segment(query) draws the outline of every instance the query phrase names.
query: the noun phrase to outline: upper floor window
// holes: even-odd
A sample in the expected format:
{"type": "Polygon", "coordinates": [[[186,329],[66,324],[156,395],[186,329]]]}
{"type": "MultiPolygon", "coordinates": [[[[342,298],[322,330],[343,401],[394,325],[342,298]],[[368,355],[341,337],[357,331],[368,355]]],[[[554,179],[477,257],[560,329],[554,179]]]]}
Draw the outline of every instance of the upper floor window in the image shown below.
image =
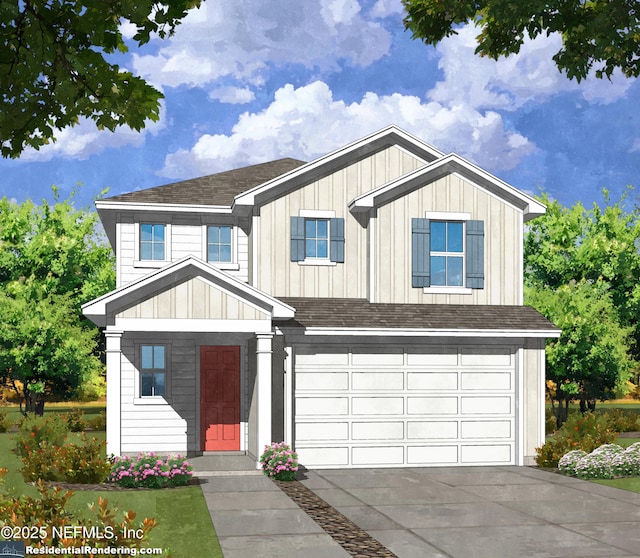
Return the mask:
{"type": "Polygon", "coordinates": [[[320,265],[333,265],[344,262],[344,247],[345,243],[344,228],[344,218],[325,217],[328,213],[333,216],[334,212],[308,210],[310,211],[301,211],[302,215],[297,217],[291,217],[290,223],[291,229],[290,258],[292,262],[297,262],[301,264],[320,265]]]}
{"type": "Polygon", "coordinates": [[[210,262],[230,263],[233,261],[232,240],[232,226],[209,226],[207,229],[207,260],[210,262]]]}
{"type": "Polygon", "coordinates": [[[412,249],[411,254],[411,283],[414,288],[424,287],[425,291],[471,293],[471,289],[483,289],[485,276],[484,263],[484,222],[479,220],[471,220],[469,214],[441,213],[428,214],[431,218],[412,218],[411,225],[412,249]]]}
{"type": "Polygon", "coordinates": [[[165,238],[165,224],[150,224],[142,223],[140,226],[140,260],[165,260],[166,243],[165,238]]]}
{"type": "Polygon", "coordinates": [[[324,219],[305,218],[305,258],[329,259],[329,219],[324,219]]]}
{"type": "Polygon", "coordinates": [[[140,345],[140,359],[141,363],[140,370],[140,397],[165,396],[166,365],[166,349],[165,345],[140,345]]]}
{"type": "Polygon", "coordinates": [[[463,222],[430,221],[430,256],[431,286],[463,286],[464,254],[463,222]]]}

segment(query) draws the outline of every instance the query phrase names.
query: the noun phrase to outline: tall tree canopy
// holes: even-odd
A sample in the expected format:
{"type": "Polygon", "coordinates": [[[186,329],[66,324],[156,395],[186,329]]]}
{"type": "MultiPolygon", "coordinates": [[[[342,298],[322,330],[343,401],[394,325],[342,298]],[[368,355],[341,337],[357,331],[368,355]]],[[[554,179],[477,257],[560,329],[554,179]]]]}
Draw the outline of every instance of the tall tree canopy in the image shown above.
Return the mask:
{"type": "Polygon", "coordinates": [[[143,128],[147,119],[158,121],[162,94],[139,77],[107,60],[109,54],[128,51],[120,26],[125,23],[134,24],[136,31],[133,41],[139,45],[147,43],[154,34],[162,38],[171,35],[190,9],[200,5],[200,0],[175,0],[167,1],[145,0],[1,0],[0,5],[0,146],[3,157],[18,157],[27,146],[38,149],[53,140],[55,131],[77,124],[81,117],[94,120],[99,127],[113,130],[124,123],[137,131],[143,128]]]}
{"type": "Polygon", "coordinates": [[[544,195],[539,199],[548,206],[546,214],[528,224],[524,252],[525,302],[535,307],[563,330],[560,339],[547,342],[547,378],[554,383],[547,388],[553,403],[558,426],[565,420],[569,401],[580,400],[582,409],[595,406],[595,401],[609,399],[623,388],[640,361],[640,283],[640,213],[637,208],[626,209],[627,197],[612,203],[606,192],[604,209],[595,203],[589,211],[580,203],[568,208],[544,195]]]}
{"type": "Polygon", "coordinates": [[[5,198],[0,200],[0,323],[0,379],[19,393],[27,410],[42,412],[46,394],[70,396],[85,384],[90,383],[103,369],[97,350],[99,332],[92,323],[82,317],[80,305],[114,288],[115,280],[113,256],[106,240],[96,232],[97,216],[94,212],[75,209],[71,200],[59,201],[56,193],[56,202],[52,205],[45,200],[38,206],[29,201],[19,205],[5,198]]]}
{"type": "Polygon", "coordinates": [[[456,27],[473,21],[480,29],[476,54],[496,59],[502,56],[518,53],[526,37],[535,38],[540,35],[558,32],[562,37],[562,47],[553,57],[557,67],[572,79],[583,80],[594,68],[596,77],[610,77],[617,68],[629,77],[640,75],[640,6],[636,0],[532,0],[525,1],[499,0],[460,1],[455,0],[402,0],[407,14],[404,22],[406,28],[412,31],[414,37],[434,45],[446,37],[456,33],[456,27]]]}

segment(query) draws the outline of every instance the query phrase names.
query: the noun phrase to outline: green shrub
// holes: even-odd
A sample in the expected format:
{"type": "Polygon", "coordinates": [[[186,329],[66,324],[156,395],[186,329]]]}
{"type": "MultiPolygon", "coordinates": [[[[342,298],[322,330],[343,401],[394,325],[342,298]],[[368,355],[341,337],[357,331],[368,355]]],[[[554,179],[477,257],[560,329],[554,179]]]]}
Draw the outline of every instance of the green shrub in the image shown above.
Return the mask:
{"type": "MultiPolygon", "coordinates": [[[[99,498],[97,503],[90,506],[93,516],[87,519],[71,512],[66,508],[74,492],[63,491],[58,487],[48,488],[41,480],[36,485],[39,494],[36,498],[25,496],[7,498],[0,491],[0,523],[6,527],[28,527],[19,531],[29,536],[37,533],[37,538],[26,538],[22,540],[28,545],[36,548],[47,547],[86,547],[103,548],[115,546],[140,549],[147,544],[149,531],[157,525],[154,519],[145,519],[141,522],[135,523],[136,512],[130,511],[120,515],[122,521],[116,521],[116,509],[109,508],[108,500],[99,498]],[[65,526],[86,527],[86,535],[63,539],[57,536],[65,526]]],[[[0,481],[6,470],[0,469],[0,481]]]]}
{"type": "Polygon", "coordinates": [[[8,417],[8,413],[6,410],[0,409],[0,433],[4,433],[8,431],[13,425],[13,421],[8,417]]]}
{"type": "Polygon", "coordinates": [[[186,461],[182,455],[168,456],[165,461],[161,459],[153,452],[139,453],[137,457],[120,456],[113,459],[110,473],[107,480],[120,486],[131,488],[135,487],[154,488],[161,488],[187,485],[192,475],[193,466],[186,461]]]}
{"type": "Polygon", "coordinates": [[[571,415],[561,428],[548,437],[544,445],[537,449],[536,463],[541,467],[557,467],[559,461],[564,455],[573,450],[582,450],[589,453],[601,445],[613,443],[617,436],[606,416],[587,413],[583,415],[579,414],[571,415]]]}
{"type": "Polygon", "coordinates": [[[557,422],[556,418],[552,413],[551,409],[547,408],[545,412],[545,434],[548,435],[552,433],[556,430],[557,422]]]}
{"type": "Polygon", "coordinates": [[[640,417],[635,412],[616,408],[606,410],[606,415],[611,425],[612,429],[618,432],[634,432],[640,430],[640,417]]]}
{"type": "Polygon", "coordinates": [[[41,441],[37,449],[29,450],[21,459],[23,465],[21,472],[25,481],[30,482],[38,480],[88,484],[102,483],[106,479],[112,466],[105,456],[105,450],[106,442],[93,438],[88,438],[83,431],[80,443],[68,443],[58,446],[49,443],[45,440],[41,441]]]}
{"type": "Polygon", "coordinates": [[[40,443],[43,441],[50,445],[59,447],[63,445],[69,431],[67,422],[57,415],[50,415],[46,417],[32,416],[30,415],[21,422],[19,433],[16,437],[16,443],[15,452],[20,457],[24,457],[30,452],[39,450],[40,443]]]}
{"type": "Polygon", "coordinates": [[[73,408],[63,416],[66,421],[70,432],[80,432],[84,431],[85,427],[85,423],[83,419],[84,412],[78,408],[73,408]]]}
{"type": "Polygon", "coordinates": [[[97,431],[106,431],[106,413],[102,410],[98,415],[88,420],[88,425],[92,430],[97,431]]]}

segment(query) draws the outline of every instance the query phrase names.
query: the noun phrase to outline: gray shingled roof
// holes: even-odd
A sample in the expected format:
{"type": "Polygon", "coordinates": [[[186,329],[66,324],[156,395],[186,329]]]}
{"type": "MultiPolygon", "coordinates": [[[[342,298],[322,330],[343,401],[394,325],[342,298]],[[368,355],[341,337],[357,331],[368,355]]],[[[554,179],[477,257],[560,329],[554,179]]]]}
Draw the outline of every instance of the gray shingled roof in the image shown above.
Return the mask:
{"type": "Polygon", "coordinates": [[[305,162],[290,158],[284,158],[274,161],[245,167],[233,170],[165,185],[114,196],[106,199],[106,201],[141,203],[191,204],[202,205],[231,206],[235,196],[252,188],[288,172],[305,164],[305,162]]]}
{"type": "Polygon", "coordinates": [[[453,305],[437,304],[394,304],[370,303],[364,299],[300,298],[278,297],[284,303],[296,309],[295,318],[280,324],[284,326],[299,327],[352,328],[397,328],[481,330],[552,330],[559,331],[553,324],[532,307],[524,306],[453,305]]]}

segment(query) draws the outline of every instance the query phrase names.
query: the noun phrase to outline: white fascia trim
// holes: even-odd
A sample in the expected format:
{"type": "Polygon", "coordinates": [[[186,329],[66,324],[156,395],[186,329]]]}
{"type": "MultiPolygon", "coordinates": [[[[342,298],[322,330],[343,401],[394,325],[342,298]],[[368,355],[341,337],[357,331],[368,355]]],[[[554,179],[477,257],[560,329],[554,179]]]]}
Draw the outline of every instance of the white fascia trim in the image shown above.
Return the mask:
{"type": "Polygon", "coordinates": [[[427,337],[456,337],[519,338],[560,338],[560,332],[553,330],[497,330],[475,329],[464,330],[458,329],[426,329],[410,328],[404,329],[376,328],[332,328],[310,327],[304,330],[305,335],[346,336],[372,336],[427,337]]]}
{"type": "Polygon", "coordinates": [[[144,203],[116,202],[102,201],[99,200],[94,203],[98,210],[142,211],[149,211],[173,213],[193,213],[232,214],[232,209],[228,206],[220,206],[187,204],[144,203]]]}
{"type": "Polygon", "coordinates": [[[355,141],[315,160],[238,195],[234,199],[234,205],[255,205],[255,200],[257,195],[293,178],[307,173],[330,162],[347,156],[358,149],[387,136],[398,136],[407,142],[416,145],[416,147],[431,154],[435,158],[443,157],[444,153],[394,125],[391,125],[370,135],[355,141]]]}
{"type": "Polygon", "coordinates": [[[200,319],[142,318],[119,318],[115,317],[115,326],[129,332],[184,332],[188,333],[205,332],[233,333],[240,332],[260,332],[271,329],[271,319],[259,320],[200,319]]]}

